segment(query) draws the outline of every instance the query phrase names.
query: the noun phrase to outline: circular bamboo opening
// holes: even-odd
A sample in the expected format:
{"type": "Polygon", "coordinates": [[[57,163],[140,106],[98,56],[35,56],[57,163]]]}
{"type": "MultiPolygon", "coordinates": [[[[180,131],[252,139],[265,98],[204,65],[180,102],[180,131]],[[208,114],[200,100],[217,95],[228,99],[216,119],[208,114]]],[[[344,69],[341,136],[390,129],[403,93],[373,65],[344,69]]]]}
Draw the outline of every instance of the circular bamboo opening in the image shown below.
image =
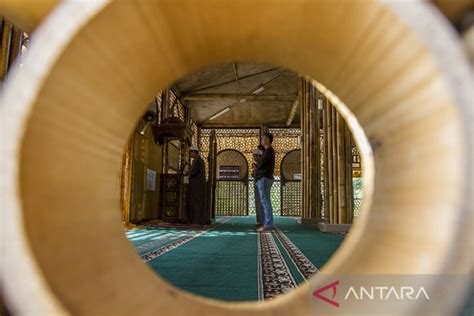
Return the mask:
{"type": "MultiPolygon", "coordinates": [[[[5,140],[4,186],[5,237],[15,241],[5,246],[4,285],[6,300],[15,312],[66,312],[76,314],[150,314],[159,310],[165,315],[206,314],[288,315],[309,313],[308,292],[319,285],[311,282],[273,301],[262,303],[222,303],[184,293],[158,278],[138,260],[120,227],[118,192],[115,183],[122,153],[127,137],[143,109],[136,104],[146,104],[156,91],[203,65],[238,59],[268,62],[284,66],[317,79],[337,95],[355,114],[373,145],[376,174],[371,210],[364,212],[347,240],[321,273],[354,274],[466,273],[470,264],[462,255],[470,243],[469,226],[472,218],[469,192],[472,188],[469,181],[471,153],[468,146],[469,92],[467,84],[452,85],[453,80],[469,82],[469,74],[456,42],[427,4],[413,4],[409,9],[423,15],[423,26],[418,17],[400,7],[372,2],[286,2],[272,7],[266,2],[204,2],[197,5],[191,1],[172,2],[147,0],[124,2],[66,2],[41,26],[21,72],[13,74],[4,94],[6,125],[10,137],[5,140]],[[430,39],[434,29],[444,41],[442,49],[430,39]]],[[[419,312],[424,307],[415,302],[409,309],[419,312]]],[[[460,299],[451,298],[453,305],[444,304],[451,309],[460,299]]]]}

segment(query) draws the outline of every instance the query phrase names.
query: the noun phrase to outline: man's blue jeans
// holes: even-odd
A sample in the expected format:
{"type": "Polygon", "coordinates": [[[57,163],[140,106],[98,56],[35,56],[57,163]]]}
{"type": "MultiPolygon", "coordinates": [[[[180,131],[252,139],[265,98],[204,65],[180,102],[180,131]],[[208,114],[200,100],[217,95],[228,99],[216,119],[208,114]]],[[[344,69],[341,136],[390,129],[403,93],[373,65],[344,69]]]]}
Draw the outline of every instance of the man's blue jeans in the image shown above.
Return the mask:
{"type": "Polygon", "coordinates": [[[270,194],[271,187],[274,181],[274,180],[268,178],[262,177],[256,182],[260,198],[261,203],[263,208],[263,225],[268,228],[273,227],[273,211],[271,203],[270,194]]]}
{"type": "Polygon", "coordinates": [[[260,194],[255,181],[254,186],[254,194],[255,200],[256,220],[256,224],[259,225],[263,225],[263,217],[264,219],[263,212],[263,208],[260,199],[260,194]]]}

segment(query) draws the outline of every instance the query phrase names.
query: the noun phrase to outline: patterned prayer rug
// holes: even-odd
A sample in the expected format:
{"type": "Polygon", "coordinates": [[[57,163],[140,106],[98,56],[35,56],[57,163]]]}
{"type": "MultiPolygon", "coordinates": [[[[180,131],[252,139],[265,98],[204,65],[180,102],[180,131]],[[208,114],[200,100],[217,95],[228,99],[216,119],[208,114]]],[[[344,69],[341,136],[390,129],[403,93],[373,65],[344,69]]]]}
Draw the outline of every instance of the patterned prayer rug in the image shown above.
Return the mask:
{"type": "Polygon", "coordinates": [[[276,230],[270,232],[256,233],[255,228],[255,218],[246,216],[240,217],[220,217],[212,227],[200,229],[192,228],[158,227],[126,231],[127,237],[133,243],[140,258],[161,276],[171,283],[180,288],[195,294],[217,299],[233,301],[264,300],[272,299],[293,289],[313,275],[331,256],[343,240],[343,236],[317,231],[314,226],[307,226],[298,223],[296,218],[286,217],[275,217],[276,230]]]}

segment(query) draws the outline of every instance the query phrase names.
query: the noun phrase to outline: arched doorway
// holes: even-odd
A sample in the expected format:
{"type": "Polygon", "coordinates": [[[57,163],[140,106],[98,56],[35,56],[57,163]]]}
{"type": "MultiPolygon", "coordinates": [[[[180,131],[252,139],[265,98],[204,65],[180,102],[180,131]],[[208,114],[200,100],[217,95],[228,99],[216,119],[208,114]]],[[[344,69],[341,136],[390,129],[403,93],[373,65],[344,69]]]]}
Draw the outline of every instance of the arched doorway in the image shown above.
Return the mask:
{"type": "Polygon", "coordinates": [[[301,149],[296,149],[289,152],[283,157],[280,168],[281,178],[281,215],[288,216],[301,216],[302,212],[302,201],[301,178],[301,149]]]}
{"type": "Polygon", "coordinates": [[[216,201],[216,215],[220,216],[231,215],[248,215],[248,161],[242,153],[233,149],[226,149],[218,152],[216,162],[217,168],[216,201]]]}

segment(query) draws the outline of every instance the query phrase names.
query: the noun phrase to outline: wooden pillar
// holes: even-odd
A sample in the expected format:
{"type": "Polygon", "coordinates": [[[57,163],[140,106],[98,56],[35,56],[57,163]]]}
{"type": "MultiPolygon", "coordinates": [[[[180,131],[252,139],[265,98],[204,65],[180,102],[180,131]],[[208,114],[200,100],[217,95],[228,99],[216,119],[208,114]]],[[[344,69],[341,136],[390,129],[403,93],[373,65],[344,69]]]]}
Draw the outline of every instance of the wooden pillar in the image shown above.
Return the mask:
{"type": "Polygon", "coordinates": [[[304,222],[311,223],[316,223],[322,220],[321,213],[322,200],[321,193],[320,137],[321,135],[320,117],[321,115],[318,109],[318,101],[319,94],[315,87],[308,81],[304,80],[301,85],[301,120],[302,150],[302,187],[303,203],[302,217],[304,222]]]}
{"type": "Polygon", "coordinates": [[[321,168],[322,170],[321,161],[321,118],[322,112],[319,107],[319,99],[322,95],[318,92],[317,98],[315,99],[315,103],[314,107],[316,115],[315,114],[314,126],[315,132],[314,141],[315,147],[314,145],[315,156],[314,163],[316,167],[315,170],[315,186],[314,184],[316,198],[316,202],[317,218],[318,222],[321,222],[323,218],[322,199],[322,194],[321,185],[322,179],[321,168]]]}
{"type": "Polygon", "coordinates": [[[329,160],[328,153],[330,152],[328,138],[329,129],[328,124],[328,116],[329,104],[328,100],[324,97],[322,104],[323,108],[322,110],[323,128],[322,127],[323,135],[323,150],[322,157],[324,174],[323,178],[324,184],[324,222],[329,223],[330,217],[330,198],[333,194],[330,194],[329,179],[329,169],[328,158],[329,160]]]}
{"type": "Polygon", "coordinates": [[[301,147],[301,156],[302,178],[302,219],[303,221],[311,217],[308,215],[309,206],[309,186],[310,186],[308,174],[308,168],[310,157],[309,158],[308,145],[309,138],[308,135],[308,106],[307,83],[304,78],[300,78],[299,91],[301,103],[301,138],[302,142],[301,147]]]}
{"type": "Polygon", "coordinates": [[[351,223],[353,218],[352,209],[352,194],[352,135],[345,121],[328,99],[324,99],[322,113],[322,128],[323,134],[322,151],[323,169],[322,176],[324,187],[324,222],[332,224],[342,224],[351,223]]]}
{"type": "Polygon", "coordinates": [[[309,84],[305,79],[304,83],[304,87],[305,109],[305,118],[304,122],[305,126],[305,131],[304,136],[305,138],[303,143],[305,151],[305,169],[304,171],[306,174],[305,178],[306,182],[305,195],[306,193],[306,204],[304,210],[304,220],[311,220],[311,185],[312,187],[311,178],[311,174],[310,170],[311,166],[311,157],[310,146],[311,142],[310,129],[310,93],[309,84]]]}
{"type": "Polygon", "coordinates": [[[301,170],[302,174],[301,181],[301,187],[302,209],[302,218],[305,218],[307,205],[307,201],[306,186],[307,186],[306,175],[307,174],[305,165],[307,160],[306,153],[305,145],[306,141],[305,131],[306,131],[305,125],[306,119],[305,115],[306,109],[306,101],[304,93],[304,81],[301,77],[298,82],[298,93],[301,104],[300,103],[301,137],[301,170]]]}
{"type": "MultiPolygon", "coordinates": [[[[169,114],[169,110],[170,102],[169,103],[170,95],[170,91],[169,89],[165,89],[162,95],[162,101],[161,99],[162,108],[162,112],[161,116],[162,120],[163,121],[168,118],[169,114]]],[[[165,141],[162,147],[163,159],[163,168],[162,173],[166,174],[168,173],[169,165],[169,156],[168,158],[169,145],[168,141],[165,141]]]]}
{"type": "Polygon", "coordinates": [[[209,168],[208,173],[207,191],[208,211],[210,220],[215,219],[216,199],[216,189],[217,169],[216,171],[217,165],[217,144],[216,133],[214,129],[210,132],[209,143],[209,147],[208,164],[209,168]]]}
{"type": "Polygon", "coordinates": [[[319,95],[317,90],[311,83],[309,87],[310,92],[309,114],[310,114],[308,125],[309,133],[309,147],[310,157],[309,161],[310,165],[309,171],[310,181],[310,185],[309,189],[310,199],[309,212],[310,218],[316,219],[318,223],[321,219],[321,177],[320,154],[320,116],[318,108],[318,101],[319,95]]]}
{"type": "Polygon", "coordinates": [[[331,108],[331,124],[332,146],[332,166],[331,164],[333,178],[332,176],[333,200],[333,210],[332,208],[333,216],[333,223],[339,223],[338,208],[339,208],[338,203],[338,170],[337,163],[338,165],[337,152],[338,145],[337,132],[337,110],[333,105],[331,108]]]}
{"type": "Polygon", "coordinates": [[[314,189],[315,185],[314,176],[315,167],[314,138],[314,119],[315,107],[314,109],[315,90],[313,86],[307,81],[307,92],[308,96],[307,113],[307,135],[308,137],[306,142],[307,146],[308,157],[307,161],[308,165],[308,192],[308,202],[307,217],[312,219],[316,218],[315,215],[317,212],[315,208],[315,202],[314,189]]]}
{"type": "Polygon", "coordinates": [[[345,133],[346,125],[344,120],[340,114],[336,112],[337,134],[337,154],[338,194],[338,223],[342,224],[347,222],[346,215],[346,161],[345,156],[346,152],[345,143],[345,133]]]}
{"type": "Polygon", "coordinates": [[[345,186],[346,208],[346,223],[352,223],[353,219],[353,198],[352,175],[352,148],[353,144],[352,133],[346,123],[345,125],[345,166],[346,182],[345,186]]]}
{"type": "Polygon", "coordinates": [[[334,193],[333,186],[333,134],[332,126],[333,124],[332,117],[333,107],[327,98],[326,100],[326,104],[327,136],[327,168],[328,172],[327,185],[328,190],[327,191],[327,201],[328,211],[329,215],[328,220],[329,223],[334,223],[334,201],[333,197],[334,193]]]}

